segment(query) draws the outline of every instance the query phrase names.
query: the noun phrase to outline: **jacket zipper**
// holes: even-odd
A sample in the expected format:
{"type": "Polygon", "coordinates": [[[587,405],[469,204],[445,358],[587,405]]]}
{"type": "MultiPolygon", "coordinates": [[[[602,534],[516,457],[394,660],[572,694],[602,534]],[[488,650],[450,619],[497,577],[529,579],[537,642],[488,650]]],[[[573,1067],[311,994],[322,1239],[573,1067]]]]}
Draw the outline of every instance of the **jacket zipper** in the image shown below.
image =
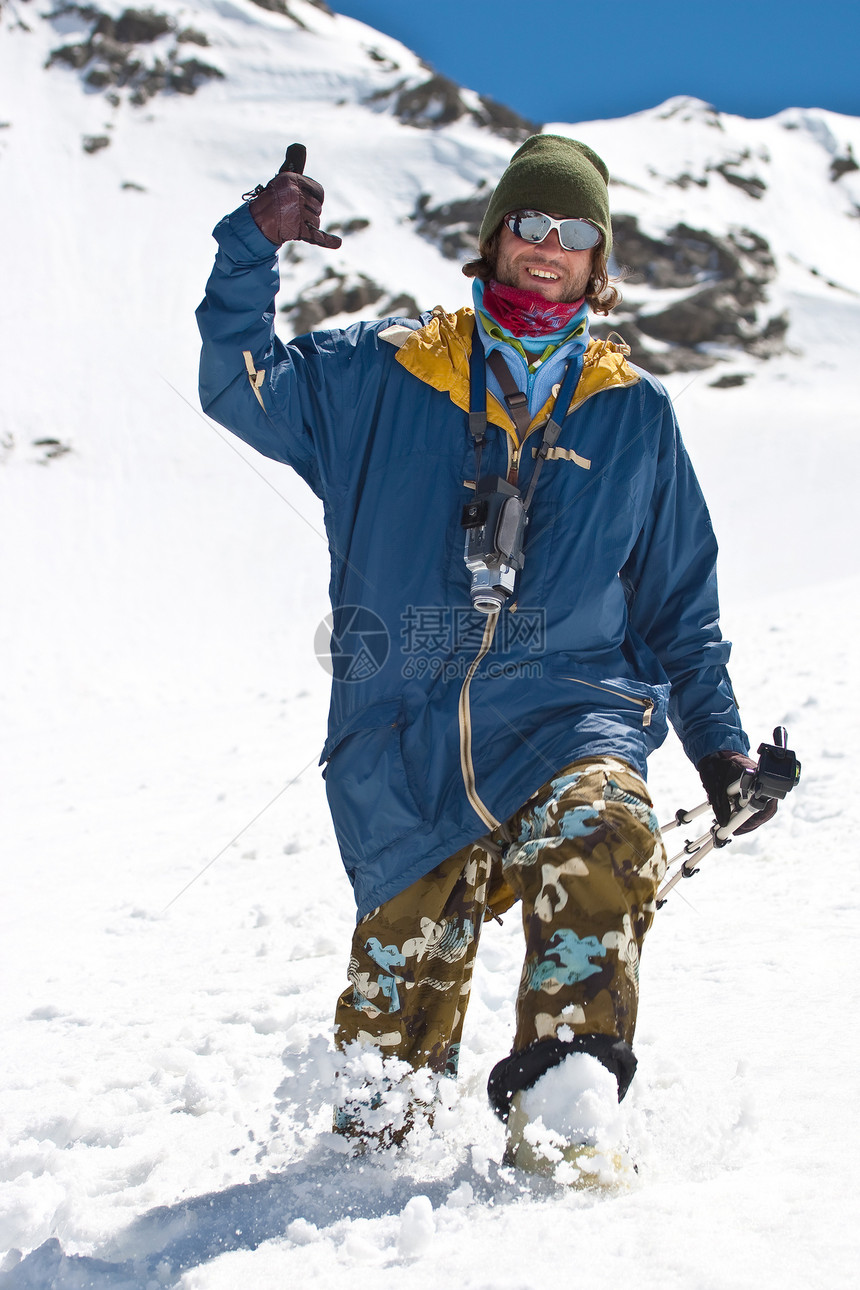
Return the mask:
{"type": "Polygon", "coordinates": [[[472,753],[472,737],[469,693],[471,682],[478,667],[490,648],[493,640],[499,615],[493,615],[488,618],[480,648],[470,666],[461,688],[458,709],[461,771],[467,796],[474,810],[491,831],[499,826],[499,822],[492,814],[478,795],[472,753]]]}
{"type": "MultiPolygon", "coordinates": [[[[494,637],[497,619],[495,614],[487,621],[481,646],[470,666],[461,688],[458,714],[459,722],[461,771],[468,800],[480,818],[491,830],[500,827],[498,822],[478,795],[472,753],[471,713],[469,693],[472,679],[491,645],[494,637]]],[[[583,681],[573,677],[562,678],[602,691],[643,709],[642,724],[644,729],[650,725],[655,705],[653,701],[636,698],[610,688],[583,681]]],[[[534,426],[528,432],[520,444],[510,432],[506,430],[508,464],[507,481],[517,486],[521,452],[526,440],[542,426],[534,426]]],[[[593,391],[571,410],[576,410],[598,391],[593,391]]],[[[624,385],[637,384],[638,377],[624,385]]]]}
{"type": "Polygon", "coordinates": [[[561,679],[585,686],[611,695],[635,706],[643,708],[642,725],[644,729],[650,726],[655,706],[653,700],[639,698],[614,689],[610,687],[589,682],[573,676],[566,676],[561,679]]]}

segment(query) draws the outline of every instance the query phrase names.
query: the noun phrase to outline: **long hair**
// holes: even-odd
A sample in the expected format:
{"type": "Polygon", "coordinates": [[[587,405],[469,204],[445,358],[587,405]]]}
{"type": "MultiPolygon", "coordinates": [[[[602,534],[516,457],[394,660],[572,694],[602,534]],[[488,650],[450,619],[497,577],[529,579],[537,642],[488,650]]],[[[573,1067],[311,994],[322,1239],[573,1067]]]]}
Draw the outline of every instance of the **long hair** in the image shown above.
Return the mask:
{"type": "MultiPolygon", "coordinates": [[[[615,283],[621,283],[622,277],[610,279],[603,246],[595,248],[591,273],[586,288],[585,298],[593,313],[606,315],[620,303],[622,296],[615,283]]],[[[471,260],[463,265],[462,273],[469,278],[477,278],[486,283],[495,278],[501,230],[501,225],[479,249],[479,258],[471,260]]]]}

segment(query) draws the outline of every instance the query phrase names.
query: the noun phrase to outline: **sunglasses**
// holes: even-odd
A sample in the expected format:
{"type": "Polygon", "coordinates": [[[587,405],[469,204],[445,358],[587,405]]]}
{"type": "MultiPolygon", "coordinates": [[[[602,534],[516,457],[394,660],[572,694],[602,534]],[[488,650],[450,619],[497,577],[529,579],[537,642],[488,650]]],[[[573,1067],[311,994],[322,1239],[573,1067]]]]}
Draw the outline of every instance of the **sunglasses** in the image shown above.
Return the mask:
{"type": "Polygon", "coordinates": [[[587,220],[580,218],[555,219],[541,212],[529,209],[513,211],[506,215],[503,222],[516,236],[525,241],[535,244],[542,242],[553,229],[557,230],[560,243],[563,249],[570,251],[576,251],[594,248],[600,243],[602,235],[599,229],[587,220]]]}

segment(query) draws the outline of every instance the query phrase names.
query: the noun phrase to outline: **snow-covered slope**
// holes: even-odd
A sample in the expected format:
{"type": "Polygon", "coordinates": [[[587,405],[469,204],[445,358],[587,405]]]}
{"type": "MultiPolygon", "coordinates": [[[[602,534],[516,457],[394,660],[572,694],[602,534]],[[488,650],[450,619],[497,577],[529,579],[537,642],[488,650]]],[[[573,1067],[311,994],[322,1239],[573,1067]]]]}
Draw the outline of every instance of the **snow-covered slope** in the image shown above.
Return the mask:
{"type": "MultiPolygon", "coordinates": [[[[518,1290],[570,1272],[669,1288],[820,1284],[848,1277],[858,1250],[848,1212],[856,1153],[857,849],[852,827],[858,451],[855,358],[860,342],[860,121],[823,112],[788,112],[765,122],[726,118],[686,98],[624,120],[553,125],[593,144],[611,165],[620,259],[637,268],[618,324],[666,375],[722,541],[726,632],[737,641],[733,677],[754,740],[784,719],[804,764],[804,782],[772,827],[714,860],[661,913],[645,954],[639,1078],[625,1106],[640,1179],[629,1195],[609,1200],[526,1188],[498,1171],[501,1136],[482,1095],[488,1068],[508,1049],[519,952],[516,917],[485,935],[455,1106],[433,1139],[361,1166],[329,1153],[330,1011],[343,982],[353,911],[326,814],[316,763],[324,732],[327,678],[314,657],[314,631],[326,612],[327,558],[317,503],[290,473],[231,443],[197,411],[195,310],[212,258],[211,226],[301,138],[327,194],[326,223],[344,229],[344,248],[333,257],[302,245],[282,257],[283,333],[302,314],[341,322],[404,305],[455,307],[469,298],[459,267],[482,199],[529,125],[438,78],[398,42],[304,0],[270,11],[246,0],[161,4],[141,16],[107,0],[46,15],[32,0],[5,0],[0,11],[0,371],[0,682],[3,1040],[0,1236],[7,1286],[221,1286],[457,1284],[518,1290]],[[690,296],[711,330],[701,338],[688,330],[690,296]]],[[[654,759],[652,782],[662,819],[702,794],[675,744],[654,759]]]]}

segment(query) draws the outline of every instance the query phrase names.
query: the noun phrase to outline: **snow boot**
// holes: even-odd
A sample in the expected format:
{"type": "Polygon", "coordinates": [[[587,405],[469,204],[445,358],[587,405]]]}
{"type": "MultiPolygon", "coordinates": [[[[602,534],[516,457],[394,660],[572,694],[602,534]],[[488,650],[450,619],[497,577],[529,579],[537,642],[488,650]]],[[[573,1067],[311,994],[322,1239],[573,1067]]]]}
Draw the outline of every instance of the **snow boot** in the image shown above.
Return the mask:
{"type": "Polygon", "coordinates": [[[551,1177],[557,1182],[577,1188],[618,1189],[628,1184],[635,1170],[622,1146],[623,1123],[618,1101],[618,1086],[615,1076],[594,1057],[583,1053],[573,1053],[558,1065],[547,1070],[530,1088],[518,1090],[513,1097],[507,1123],[507,1138],[504,1163],[529,1173],[551,1177]]]}

